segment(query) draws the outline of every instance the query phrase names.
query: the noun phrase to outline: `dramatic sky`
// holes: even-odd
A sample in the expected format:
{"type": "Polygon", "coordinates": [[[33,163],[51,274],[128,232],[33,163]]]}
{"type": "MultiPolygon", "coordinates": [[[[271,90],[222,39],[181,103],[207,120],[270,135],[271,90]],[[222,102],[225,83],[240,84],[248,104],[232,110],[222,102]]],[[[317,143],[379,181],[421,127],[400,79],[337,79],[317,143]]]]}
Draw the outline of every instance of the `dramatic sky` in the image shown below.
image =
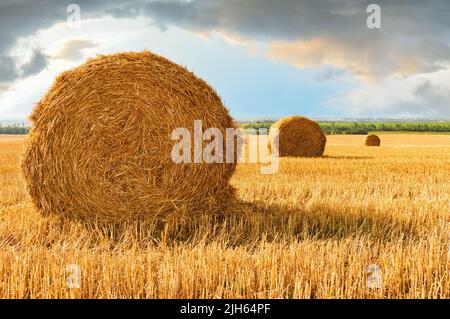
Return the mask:
{"type": "Polygon", "coordinates": [[[339,0],[152,0],[111,1],[11,0],[0,0],[0,119],[25,118],[49,87],[57,74],[97,55],[123,51],[151,50],[187,67],[212,85],[221,96],[233,115],[237,117],[281,116],[298,114],[314,117],[450,117],[450,1],[446,0],[339,0]],[[381,8],[381,28],[367,28],[368,7],[372,2],[381,8]],[[78,24],[73,21],[70,4],[76,4],[80,9],[80,20],[78,24]]]}

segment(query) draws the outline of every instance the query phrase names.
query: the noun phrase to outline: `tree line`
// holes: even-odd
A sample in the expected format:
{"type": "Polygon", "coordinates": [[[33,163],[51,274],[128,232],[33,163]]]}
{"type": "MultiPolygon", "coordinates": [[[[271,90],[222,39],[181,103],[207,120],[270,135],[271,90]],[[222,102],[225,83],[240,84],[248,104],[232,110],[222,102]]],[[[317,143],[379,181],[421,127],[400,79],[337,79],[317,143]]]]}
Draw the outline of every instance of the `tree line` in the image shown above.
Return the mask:
{"type": "MultiPolygon", "coordinates": [[[[450,122],[380,122],[376,123],[366,122],[318,122],[324,132],[329,135],[338,134],[367,134],[370,132],[433,132],[450,133],[450,122]]],[[[29,127],[25,125],[10,125],[4,126],[0,125],[0,134],[28,134],[29,130],[29,127]]],[[[266,121],[247,123],[240,123],[241,128],[248,130],[253,129],[257,131],[261,128],[269,130],[273,122],[266,121]]]]}
{"type": "Polygon", "coordinates": [[[30,128],[24,125],[10,125],[4,126],[0,125],[0,134],[28,134],[30,128]]]}

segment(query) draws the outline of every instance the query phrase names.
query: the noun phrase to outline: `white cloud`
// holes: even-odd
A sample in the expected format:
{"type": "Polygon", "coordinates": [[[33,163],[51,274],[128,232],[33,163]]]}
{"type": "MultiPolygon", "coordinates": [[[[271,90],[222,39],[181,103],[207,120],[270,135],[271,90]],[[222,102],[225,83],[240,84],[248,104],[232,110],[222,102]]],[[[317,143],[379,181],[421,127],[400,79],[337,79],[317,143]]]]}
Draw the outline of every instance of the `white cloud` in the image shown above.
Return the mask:
{"type": "Polygon", "coordinates": [[[377,83],[365,82],[362,81],[354,83],[354,87],[326,102],[328,106],[345,112],[353,116],[368,116],[417,117],[450,117],[450,67],[446,69],[424,74],[420,74],[404,77],[393,75],[377,83]]]}

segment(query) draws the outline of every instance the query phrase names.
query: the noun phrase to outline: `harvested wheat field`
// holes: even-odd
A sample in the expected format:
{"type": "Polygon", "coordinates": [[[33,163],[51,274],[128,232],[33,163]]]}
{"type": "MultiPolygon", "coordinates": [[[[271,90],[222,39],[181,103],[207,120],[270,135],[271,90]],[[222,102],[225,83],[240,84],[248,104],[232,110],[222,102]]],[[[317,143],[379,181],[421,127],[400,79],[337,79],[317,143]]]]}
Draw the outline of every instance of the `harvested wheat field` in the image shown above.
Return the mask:
{"type": "Polygon", "coordinates": [[[361,136],[328,136],[324,156],[320,158],[281,158],[279,173],[272,175],[261,175],[256,164],[239,164],[231,181],[238,194],[226,214],[198,216],[185,220],[133,222],[108,226],[41,216],[33,207],[20,172],[21,155],[24,149],[24,136],[1,136],[0,142],[0,298],[221,298],[225,297],[248,298],[450,298],[449,246],[450,135],[386,135],[380,148],[368,148],[361,144],[361,136]]]}

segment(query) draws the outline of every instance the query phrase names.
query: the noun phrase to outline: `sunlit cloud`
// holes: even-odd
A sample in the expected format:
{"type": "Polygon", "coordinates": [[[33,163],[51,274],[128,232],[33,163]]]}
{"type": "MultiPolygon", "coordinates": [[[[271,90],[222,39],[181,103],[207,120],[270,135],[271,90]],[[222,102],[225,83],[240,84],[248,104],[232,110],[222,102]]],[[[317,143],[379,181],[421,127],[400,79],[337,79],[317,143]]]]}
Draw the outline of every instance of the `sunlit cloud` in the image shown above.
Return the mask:
{"type": "Polygon", "coordinates": [[[52,58],[56,59],[60,59],[74,61],[81,60],[84,56],[83,51],[87,49],[96,48],[98,45],[91,40],[85,39],[73,39],[64,43],[62,47],[54,54],[53,53],[52,58]]]}

